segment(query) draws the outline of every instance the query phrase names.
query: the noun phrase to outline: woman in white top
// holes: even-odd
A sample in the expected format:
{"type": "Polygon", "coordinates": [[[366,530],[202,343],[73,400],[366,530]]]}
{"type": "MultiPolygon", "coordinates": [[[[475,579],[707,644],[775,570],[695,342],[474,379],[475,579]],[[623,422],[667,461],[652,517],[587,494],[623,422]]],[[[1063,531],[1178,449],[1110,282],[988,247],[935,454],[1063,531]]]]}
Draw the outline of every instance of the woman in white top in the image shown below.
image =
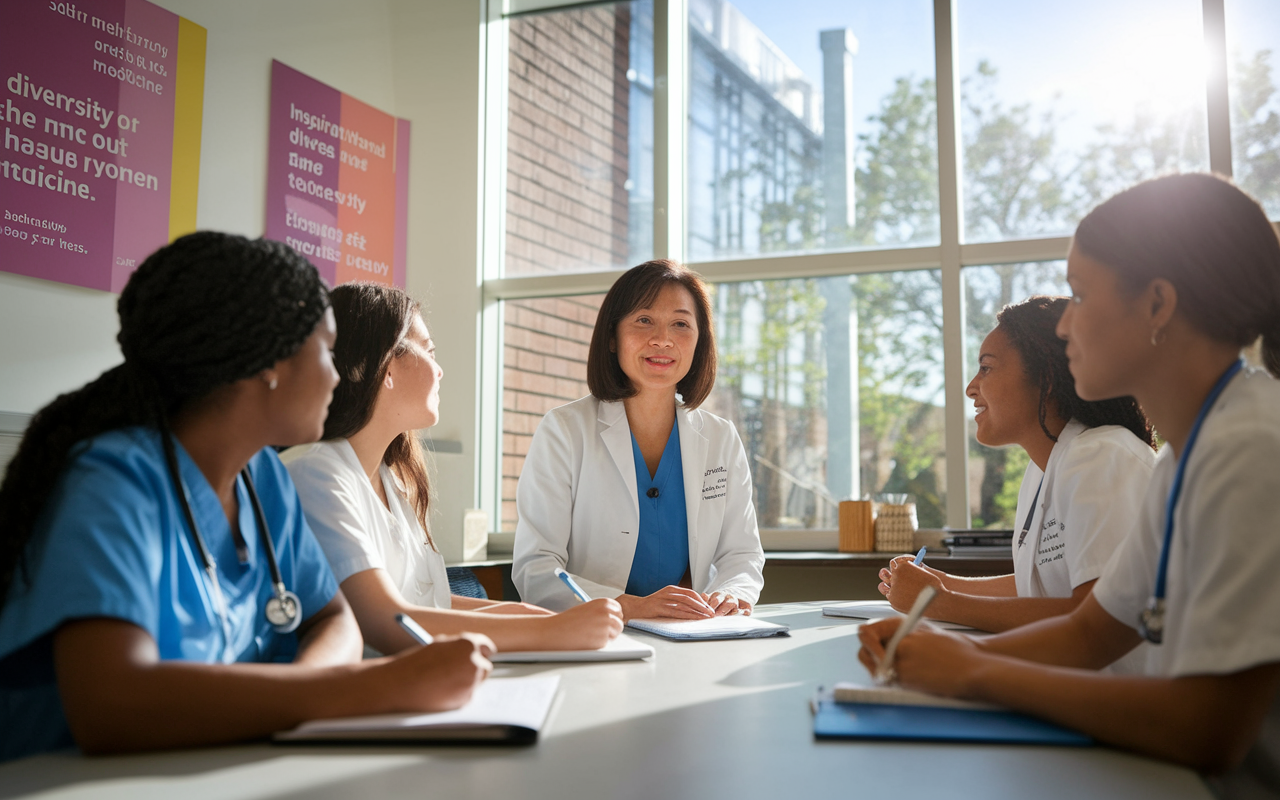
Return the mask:
{"type": "MultiPolygon", "coordinates": [[[[1097,399],[1131,394],[1138,399],[1165,440],[1138,520],[1088,597],[1071,614],[981,639],[934,631],[927,624],[902,640],[892,667],[903,685],[946,695],[988,701],[1042,716],[1088,733],[1103,742],[1215,773],[1221,797],[1274,797],[1280,794],[1280,706],[1277,702],[1280,668],[1280,408],[1280,371],[1280,241],[1259,205],[1221,177],[1191,174],[1156,179],[1126,190],[1095,209],[1079,224],[1067,264],[1073,300],[1059,324],[1080,396],[1097,399]],[[1096,673],[1147,638],[1151,642],[1144,676],[1096,673]],[[1239,352],[1259,339],[1267,372],[1242,367],[1239,352]]],[[[898,621],[863,626],[861,659],[868,668],[878,664],[898,621]]]]}
{"type": "Polygon", "coordinates": [[[603,646],[621,630],[620,610],[611,600],[598,600],[557,614],[525,604],[496,602],[451,595],[443,559],[431,537],[428,524],[429,486],[423,454],[416,432],[438,422],[439,387],[443,372],[435,360],[435,348],[416,302],[399,290],[370,282],[339,285],[330,295],[339,332],[333,358],[341,380],[330,406],[322,442],[290,450],[284,458],[310,524],[357,619],[366,643],[382,653],[398,652],[413,643],[394,619],[398,613],[408,614],[432,634],[472,631],[489,635],[500,650],[596,649],[603,646]]]}
{"type": "Polygon", "coordinates": [[[977,373],[966,389],[976,408],[977,441],[988,447],[1021,446],[1030,458],[1018,495],[1013,574],[986,578],[957,577],[914,563],[911,556],[897,557],[881,574],[880,590],[898,610],[907,611],[925,584],[940,592],[929,608],[927,616],[988,631],[1000,631],[1073,610],[1087,595],[1115,549],[1134,525],[1155,461],[1152,430],[1137,402],[1131,396],[1088,403],[1077,396],[1066,353],[1066,345],[1054,332],[1068,299],[1038,296],[1000,310],[996,325],[981,345],[977,373]]]}
{"type": "Polygon", "coordinates": [[[548,412],[535,433],[519,480],[513,578],[524,599],[552,608],[566,607],[574,597],[555,575],[555,568],[567,569],[589,595],[618,598],[626,618],[666,617],[692,619],[750,611],[763,587],[763,556],[752,501],[752,478],[743,446],[732,424],[698,408],[715,384],[716,357],[709,299],[700,277],[672,261],[651,261],[633,268],[618,278],[601,305],[589,350],[586,378],[592,395],[548,412]]]}

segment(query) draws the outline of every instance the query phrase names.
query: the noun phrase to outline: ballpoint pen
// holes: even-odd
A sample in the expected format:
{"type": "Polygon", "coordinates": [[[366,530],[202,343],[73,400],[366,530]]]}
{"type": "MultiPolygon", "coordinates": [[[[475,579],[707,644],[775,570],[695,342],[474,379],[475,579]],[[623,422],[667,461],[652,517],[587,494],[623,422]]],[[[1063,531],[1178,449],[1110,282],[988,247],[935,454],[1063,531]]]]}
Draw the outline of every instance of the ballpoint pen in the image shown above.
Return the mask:
{"type": "Polygon", "coordinates": [[[433,637],[426,631],[413,619],[409,616],[403,613],[397,613],[396,620],[402,628],[420,644],[425,646],[433,643],[433,637]]]}
{"type": "Polygon", "coordinates": [[[591,601],[591,599],[563,568],[556,568],[555,573],[560,579],[581,602],[585,603],[591,601]]]}

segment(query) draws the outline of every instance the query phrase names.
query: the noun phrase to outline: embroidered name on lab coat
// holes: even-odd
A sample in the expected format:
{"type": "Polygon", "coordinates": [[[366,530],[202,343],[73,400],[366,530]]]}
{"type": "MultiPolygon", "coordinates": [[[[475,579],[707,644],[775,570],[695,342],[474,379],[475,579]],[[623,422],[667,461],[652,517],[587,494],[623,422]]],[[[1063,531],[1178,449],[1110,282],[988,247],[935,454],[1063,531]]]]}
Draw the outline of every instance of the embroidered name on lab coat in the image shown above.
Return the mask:
{"type": "Polygon", "coordinates": [[[725,497],[727,489],[727,476],[725,467],[722,466],[704,471],[704,484],[702,488],[702,499],[706,501],[725,497]],[[712,476],[716,476],[709,486],[708,481],[712,476]]]}
{"type": "Polygon", "coordinates": [[[1065,549],[1066,543],[1062,539],[1061,535],[1065,530],[1065,524],[1060,522],[1055,519],[1051,519],[1043,524],[1039,546],[1037,552],[1037,566],[1042,566],[1055,561],[1062,560],[1065,556],[1065,549]]]}

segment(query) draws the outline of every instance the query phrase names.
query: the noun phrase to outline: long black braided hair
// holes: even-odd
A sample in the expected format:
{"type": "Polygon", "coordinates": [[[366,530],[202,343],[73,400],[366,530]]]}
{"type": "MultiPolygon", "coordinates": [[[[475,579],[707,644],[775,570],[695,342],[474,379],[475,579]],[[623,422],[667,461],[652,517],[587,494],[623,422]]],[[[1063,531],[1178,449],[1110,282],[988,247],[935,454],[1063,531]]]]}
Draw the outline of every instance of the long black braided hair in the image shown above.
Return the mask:
{"type": "Polygon", "coordinates": [[[0,485],[0,611],[18,580],[27,581],[24,553],[41,514],[77,444],[109,431],[141,424],[161,430],[167,458],[173,458],[168,422],[186,403],[206,396],[214,389],[251,376],[296,352],[311,334],[329,305],[327,288],[313,265],[282,243],[213,232],[197,232],[178,239],[149,256],[132,275],[117,304],[120,323],[119,342],[125,361],[79,389],[59,396],[34,415],[0,485]]]}
{"type": "Polygon", "coordinates": [[[1065,420],[1075,419],[1089,428],[1105,425],[1118,425],[1127,429],[1149,446],[1156,447],[1150,423],[1136,399],[1128,396],[1099,401],[1084,401],[1077,395],[1066,352],[1067,343],[1056,335],[1056,327],[1069,301],[1067,297],[1034,296],[1022,302],[1005,306],[997,315],[997,330],[1001,330],[1020,355],[1027,378],[1039,392],[1038,416],[1041,428],[1052,441],[1058,441],[1046,425],[1050,402],[1055,406],[1059,415],[1065,420]]]}

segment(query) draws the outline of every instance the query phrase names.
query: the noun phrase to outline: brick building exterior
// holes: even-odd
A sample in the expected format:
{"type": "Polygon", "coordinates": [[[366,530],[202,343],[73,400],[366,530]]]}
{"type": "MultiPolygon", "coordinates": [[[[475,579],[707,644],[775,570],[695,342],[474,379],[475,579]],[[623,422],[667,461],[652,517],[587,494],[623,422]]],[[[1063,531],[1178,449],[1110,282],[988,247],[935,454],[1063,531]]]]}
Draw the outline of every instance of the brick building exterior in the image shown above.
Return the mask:
{"type": "MultiPolygon", "coordinates": [[[[625,266],[628,255],[628,174],[630,8],[623,4],[516,18],[510,24],[505,269],[506,275],[526,275],[625,266]]],[[[502,490],[500,530],[514,530],[516,483],[537,424],[549,409],[586,395],[586,357],[597,310],[603,297],[598,296],[507,301],[504,316],[502,490]]]]}

